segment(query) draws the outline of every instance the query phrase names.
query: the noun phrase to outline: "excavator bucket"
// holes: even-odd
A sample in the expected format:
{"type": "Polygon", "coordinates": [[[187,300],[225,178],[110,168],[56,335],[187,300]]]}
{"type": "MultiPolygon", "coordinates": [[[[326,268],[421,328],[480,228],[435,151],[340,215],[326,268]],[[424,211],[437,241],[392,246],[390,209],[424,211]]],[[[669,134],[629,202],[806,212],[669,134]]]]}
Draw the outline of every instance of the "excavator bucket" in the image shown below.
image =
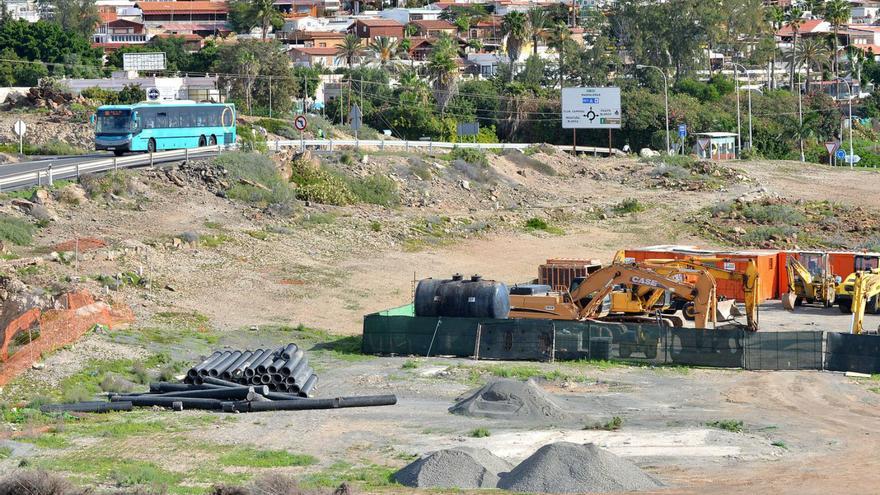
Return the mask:
{"type": "Polygon", "coordinates": [[[782,294],[781,299],[783,308],[789,311],[794,311],[795,307],[795,304],[797,297],[796,293],[789,292],[782,294]]]}
{"type": "Polygon", "coordinates": [[[735,301],[731,299],[731,300],[718,301],[716,307],[716,319],[719,321],[727,321],[731,319],[733,315],[733,309],[735,301]]]}

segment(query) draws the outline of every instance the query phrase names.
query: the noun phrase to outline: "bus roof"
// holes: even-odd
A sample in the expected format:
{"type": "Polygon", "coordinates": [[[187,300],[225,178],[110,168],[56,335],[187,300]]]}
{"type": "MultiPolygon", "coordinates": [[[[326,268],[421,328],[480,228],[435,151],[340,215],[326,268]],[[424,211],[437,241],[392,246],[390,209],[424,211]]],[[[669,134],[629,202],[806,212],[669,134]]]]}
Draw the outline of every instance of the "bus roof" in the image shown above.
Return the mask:
{"type": "Polygon", "coordinates": [[[187,101],[171,101],[169,102],[144,102],[128,105],[103,105],[97,108],[99,109],[112,110],[116,109],[123,110],[129,110],[142,108],[163,107],[183,107],[206,106],[229,106],[234,107],[234,103],[215,103],[187,101]]]}

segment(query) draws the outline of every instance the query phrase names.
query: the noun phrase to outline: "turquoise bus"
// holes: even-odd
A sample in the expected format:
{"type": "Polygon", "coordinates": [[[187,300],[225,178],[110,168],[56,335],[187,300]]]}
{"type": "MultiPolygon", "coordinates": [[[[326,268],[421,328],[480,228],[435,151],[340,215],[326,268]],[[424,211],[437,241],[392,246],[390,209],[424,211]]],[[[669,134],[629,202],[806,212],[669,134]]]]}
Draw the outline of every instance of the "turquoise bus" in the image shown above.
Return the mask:
{"type": "Polygon", "coordinates": [[[111,150],[118,156],[130,151],[141,151],[152,152],[164,150],[191,148],[220,144],[225,145],[234,144],[236,139],[236,116],[234,104],[201,103],[182,101],[172,102],[146,102],[130,105],[107,105],[99,107],[93,117],[95,128],[95,150],[111,150]]]}

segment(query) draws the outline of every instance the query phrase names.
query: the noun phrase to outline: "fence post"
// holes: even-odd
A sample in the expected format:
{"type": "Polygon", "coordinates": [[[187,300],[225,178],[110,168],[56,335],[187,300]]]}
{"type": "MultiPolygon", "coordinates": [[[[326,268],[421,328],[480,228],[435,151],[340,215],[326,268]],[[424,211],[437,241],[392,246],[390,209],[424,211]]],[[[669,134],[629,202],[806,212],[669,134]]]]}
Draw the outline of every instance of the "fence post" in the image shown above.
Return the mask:
{"type": "Polygon", "coordinates": [[[332,137],[329,141],[329,152],[332,152],[333,150],[333,142],[332,137]]]}
{"type": "Polygon", "coordinates": [[[189,148],[185,148],[185,158],[184,163],[187,164],[188,164],[189,158],[189,148]]]}
{"type": "Polygon", "coordinates": [[[433,152],[433,141],[429,141],[429,152],[433,152]]]}
{"type": "Polygon", "coordinates": [[[36,173],[36,181],[38,188],[41,184],[41,175],[39,170],[38,170],[34,173],[36,173]]]}
{"type": "Polygon", "coordinates": [[[51,187],[53,184],[53,171],[51,163],[47,168],[48,184],[51,187]]]}
{"type": "Polygon", "coordinates": [[[76,164],[75,165],[75,170],[77,182],[79,182],[80,176],[80,164],[78,163],[76,164]]]}
{"type": "Polygon", "coordinates": [[[409,152],[409,141],[407,140],[405,140],[405,151],[409,152]]]}
{"type": "Polygon", "coordinates": [[[113,159],[113,168],[115,172],[117,169],[117,159],[115,156],[113,159]]]}
{"type": "Polygon", "coordinates": [[[278,139],[275,140],[276,144],[276,153],[279,152],[280,152],[280,144],[278,139]]]}
{"type": "Polygon", "coordinates": [[[150,166],[151,168],[154,167],[154,161],[153,152],[151,152],[149,153],[150,161],[150,166]]]}

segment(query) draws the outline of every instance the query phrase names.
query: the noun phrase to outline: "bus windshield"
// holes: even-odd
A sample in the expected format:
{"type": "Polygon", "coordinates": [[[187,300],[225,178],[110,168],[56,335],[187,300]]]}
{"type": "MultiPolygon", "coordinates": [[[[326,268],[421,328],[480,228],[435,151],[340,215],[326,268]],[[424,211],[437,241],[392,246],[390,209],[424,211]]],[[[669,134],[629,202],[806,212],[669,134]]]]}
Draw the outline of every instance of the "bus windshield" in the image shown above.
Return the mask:
{"type": "Polygon", "coordinates": [[[96,133],[101,134],[125,134],[133,131],[134,126],[131,119],[131,115],[129,110],[115,109],[109,110],[101,110],[97,112],[96,133]]]}

